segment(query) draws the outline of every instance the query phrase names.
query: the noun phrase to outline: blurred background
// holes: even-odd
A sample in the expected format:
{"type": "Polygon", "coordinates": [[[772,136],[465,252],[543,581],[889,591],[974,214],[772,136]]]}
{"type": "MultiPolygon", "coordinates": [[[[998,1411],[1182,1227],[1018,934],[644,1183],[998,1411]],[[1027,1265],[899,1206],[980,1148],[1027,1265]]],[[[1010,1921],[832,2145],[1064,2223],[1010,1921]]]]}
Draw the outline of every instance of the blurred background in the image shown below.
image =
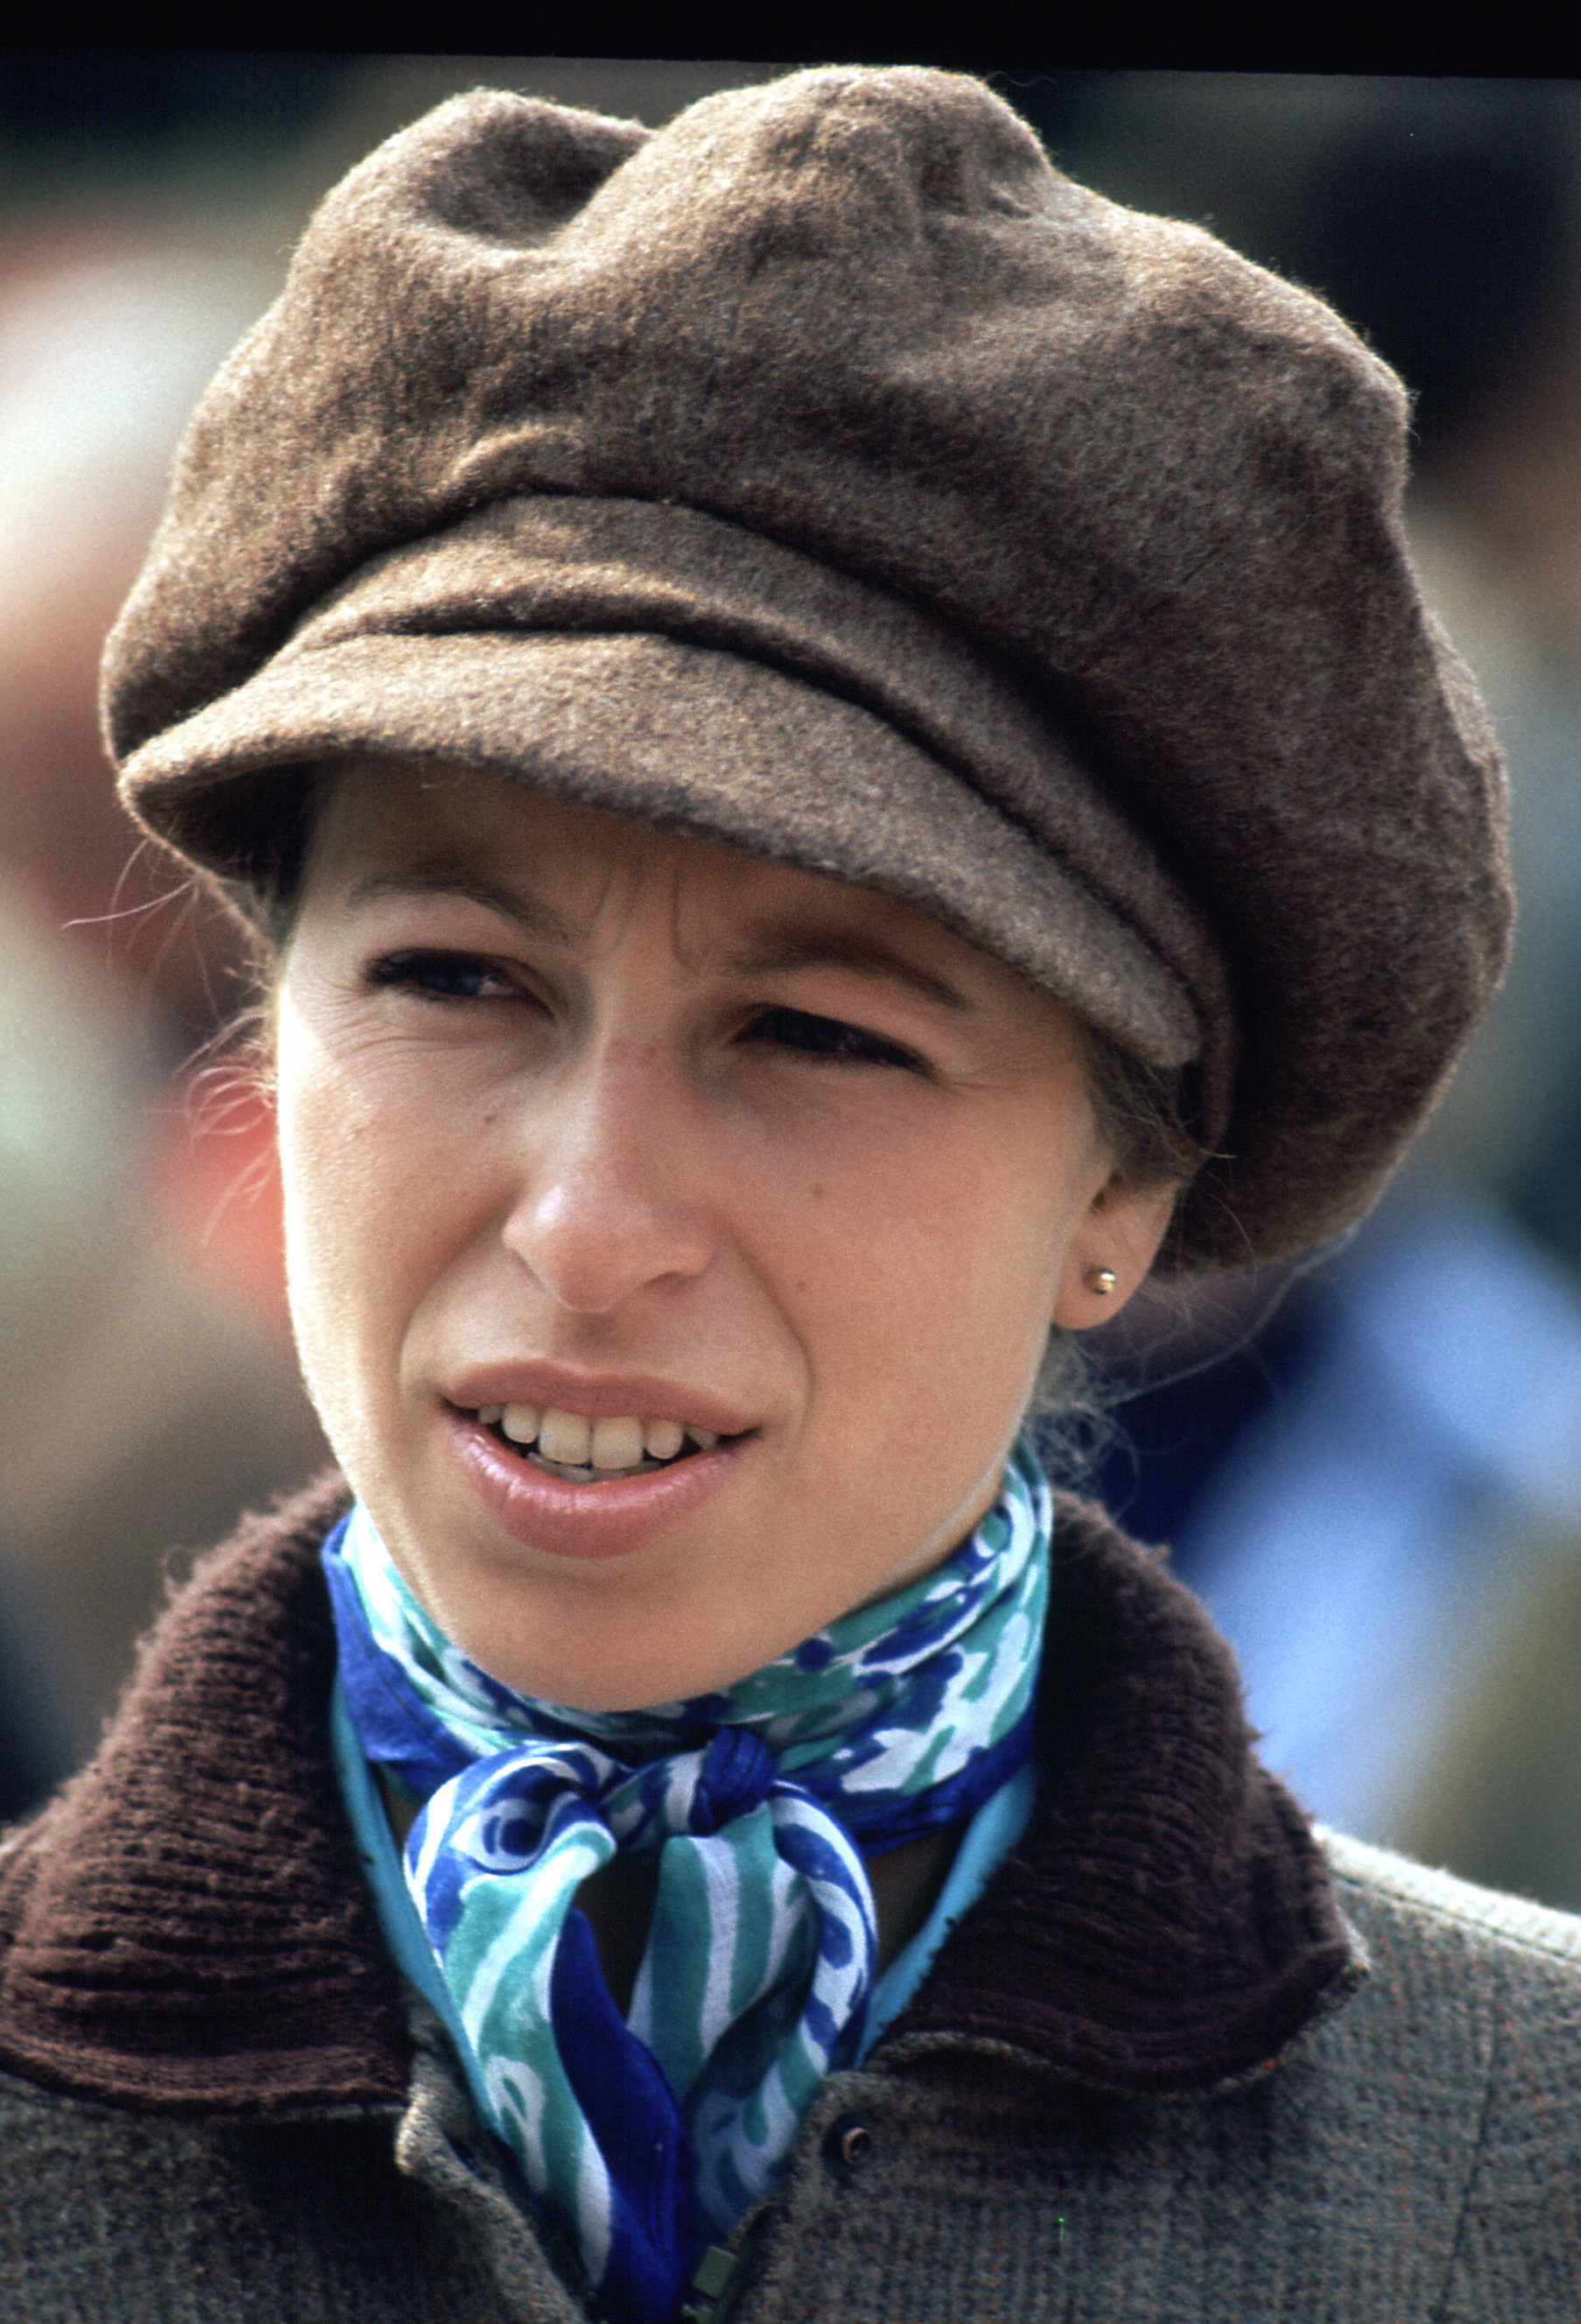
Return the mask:
{"type": "MultiPolygon", "coordinates": [[[[1427,1139],[1373,1221],[1308,1265],[1142,1301],[1106,1333],[1101,1354],[1116,1410],[1098,1484],[1133,1533],[1163,1542],[1238,1646],[1266,1756],[1319,1817],[1481,1878],[1581,1909],[1581,82],[1043,70],[1024,62],[988,74],[1071,174],[1118,200],[1202,221],[1249,255],[1326,294],[1401,371],[1418,399],[1411,531],[1428,591],[1488,693],[1511,761],[1522,921],[1510,982],[1427,1139]]],[[[12,49],[0,92],[0,1817],[20,1812],[84,1756],[131,1665],[135,1638],[184,1558],[326,1460],[290,1354],[267,1104],[250,1083],[235,1030],[249,994],[234,936],[135,836],[115,807],[93,709],[97,650],[155,520],[174,441],[206,378],[279,287],[294,240],[320,194],[372,145],[454,91],[486,82],[657,124],[705,92],[771,76],[760,62],[12,49]]]]}

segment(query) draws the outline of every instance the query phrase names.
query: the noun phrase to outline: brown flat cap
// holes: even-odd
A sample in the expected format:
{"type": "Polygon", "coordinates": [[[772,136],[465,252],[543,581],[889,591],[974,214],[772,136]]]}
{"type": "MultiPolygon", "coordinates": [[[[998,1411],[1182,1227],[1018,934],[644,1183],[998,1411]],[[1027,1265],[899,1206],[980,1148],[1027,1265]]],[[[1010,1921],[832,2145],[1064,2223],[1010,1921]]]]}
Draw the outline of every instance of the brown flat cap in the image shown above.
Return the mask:
{"type": "Polygon", "coordinates": [[[486,90],[448,103],[374,152],[321,206],[280,298],[220,373],[188,430],[165,520],[106,652],[104,713],[125,798],[150,830],[244,889],[288,850],[303,766],[355,750],[455,760],[905,897],[1001,954],[1152,1065],[1193,1067],[1212,1160],[1185,1195],[1168,1266],[1234,1266],[1297,1250],[1358,1217],[1410,1139],[1498,980],[1511,916],[1498,753],[1473,683],[1420,598],[1400,527],[1407,404],[1399,383],[1328,309],[1190,227],[1126,212],[1062,178],[1018,117],[974,79],[903,67],[812,72],[703,100],[658,133],[486,90]]]}

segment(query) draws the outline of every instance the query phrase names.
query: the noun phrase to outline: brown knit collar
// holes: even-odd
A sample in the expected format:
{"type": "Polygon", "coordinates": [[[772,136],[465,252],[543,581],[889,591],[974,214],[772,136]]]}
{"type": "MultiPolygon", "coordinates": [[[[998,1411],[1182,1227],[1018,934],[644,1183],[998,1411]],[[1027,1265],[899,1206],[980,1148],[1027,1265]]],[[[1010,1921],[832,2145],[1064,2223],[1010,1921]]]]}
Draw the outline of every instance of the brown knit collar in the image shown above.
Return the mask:
{"type": "MultiPolygon", "coordinates": [[[[333,1480],[270,1519],[250,1519],[173,1602],[145,1647],[137,1676],[95,1761],[0,1856],[0,2066],[81,2098],[149,2109],[254,2115],[400,2105],[407,2095],[408,2057],[400,1983],[379,1933],[338,1794],[326,1729],[334,1637],[316,1551],[347,1497],[333,1480]]],[[[954,1934],[886,2046],[975,2037],[1007,2043],[1089,2085],[1135,2091],[1205,2088],[1258,2069],[1360,1972],[1319,1852],[1298,1809],[1252,1757],[1231,1657],[1192,1599],[1095,1510],[1063,1503],[1042,1703],[1043,1784],[1026,1839],[954,1934]]]]}

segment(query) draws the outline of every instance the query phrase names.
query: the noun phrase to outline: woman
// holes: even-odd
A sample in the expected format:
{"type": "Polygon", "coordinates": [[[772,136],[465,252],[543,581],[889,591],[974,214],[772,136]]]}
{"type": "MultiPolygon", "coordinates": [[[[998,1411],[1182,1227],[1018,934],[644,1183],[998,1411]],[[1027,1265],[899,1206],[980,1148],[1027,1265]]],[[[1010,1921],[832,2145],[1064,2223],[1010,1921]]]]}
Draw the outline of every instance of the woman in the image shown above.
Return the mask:
{"type": "Polygon", "coordinates": [[[135,813],[233,896],[264,946],[299,1349],[345,1478],[242,1533],[171,1606],[97,1761],[4,1859],[5,2263],[28,2317],[1170,2318],[1559,2318],[1576,2306],[1576,1927],[1311,1830],[1251,1753],[1229,1658],[1194,1603],[1094,1509],[1051,1498],[1020,1431],[1038,1382],[1143,1279],[1298,1250],[1362,1213],[1431,1101],[1497,977],[1509,921],[1496,755],[1472,686],[1422,607],[1399,535],[1403,398],[1332,314],[1190,230],[1120,212],[1058,178],[1015,116],[973,81],[909,70],[813,74],[706,101],[658,134],[484,92],[439,109],[354,171],[312,225],[284,295],[209,391],[106,669],[107,724],[135,813]]]}

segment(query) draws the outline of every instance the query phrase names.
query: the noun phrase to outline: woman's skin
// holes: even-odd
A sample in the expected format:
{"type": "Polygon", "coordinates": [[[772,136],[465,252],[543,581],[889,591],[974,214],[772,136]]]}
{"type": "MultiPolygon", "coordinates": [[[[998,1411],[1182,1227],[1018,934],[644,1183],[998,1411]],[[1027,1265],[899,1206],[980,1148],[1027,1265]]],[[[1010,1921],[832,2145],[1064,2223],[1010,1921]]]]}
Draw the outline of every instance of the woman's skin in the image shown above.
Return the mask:
{"type": "MultiPolygon", "coordinates": [[[[381,761],[344,769],[324,799],[276,999],[276,1046],[290,1305],[306,1378],[338,1460],[414,1591],[464,1651],[510,1686],[562,1705],[631,1709],[719,1689],[942,1562],[991,1505],[1052,1323],[1080,1329],[1112,1315],[1144,1274],[1168,1220],[1173,1190],[1131,1188],[1117,1176],[1089,1100],[1079,1029],[1058,1002],[919,911],[869,890],[602,815],[492,775],[381,761]],[[641,1475],[583,1484],[547,1472],[478,1416],[501,1406],[696,1425],[721,1441],[641,1475]],[[1108,1298],[1085,1280],[1098,1267],[1118,1277],[1108,1298]]],[[[948,1845],[901,1884],[930,1902],[948,1845]]]]}

